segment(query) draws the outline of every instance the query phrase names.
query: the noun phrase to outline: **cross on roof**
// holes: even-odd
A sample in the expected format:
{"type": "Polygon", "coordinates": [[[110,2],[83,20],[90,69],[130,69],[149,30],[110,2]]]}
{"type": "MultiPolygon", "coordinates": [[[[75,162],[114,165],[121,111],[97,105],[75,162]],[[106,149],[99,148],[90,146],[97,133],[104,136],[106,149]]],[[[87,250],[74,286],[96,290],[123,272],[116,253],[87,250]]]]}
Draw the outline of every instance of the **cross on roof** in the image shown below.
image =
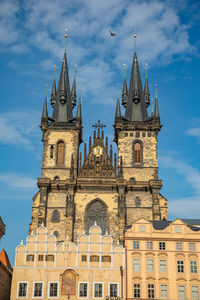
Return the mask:
{"type": "Polygon", "coordinates": [[[98,127],[98,135],[100,135],[100,128],[102,129],[107,126],[102,123],[101,124],[99,119],[98,121],[98,125],[96,122],[94,125],[91,126],[94,127],[96,130],[98,127]]]}

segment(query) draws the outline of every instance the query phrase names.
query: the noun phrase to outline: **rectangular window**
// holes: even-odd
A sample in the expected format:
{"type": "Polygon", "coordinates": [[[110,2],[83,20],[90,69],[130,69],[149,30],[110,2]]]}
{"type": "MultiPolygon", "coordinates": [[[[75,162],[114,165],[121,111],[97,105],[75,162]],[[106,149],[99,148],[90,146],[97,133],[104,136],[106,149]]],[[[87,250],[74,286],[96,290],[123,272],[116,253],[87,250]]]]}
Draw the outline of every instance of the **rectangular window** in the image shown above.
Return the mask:
{"type": "Polygon", "coordinates": [[[43,261],[44,259],[44,255],[38,255],[38,261],[43,261]]]}
{"type": "Polygon", "coordinates": [[[86,255],[82,255],[82,261],[85,262],[87,261],[87,256],[86,255]]]}
{"type": "Polygon", "coordinates": [[[140,271],[140,259],[133,259],[133,271],[138,272],[140,271]]]}
{"type": "Polygon", "coordinates": [[[110,284],[110,297],[118,297],[118,285],[116,284],[112,284],[114,283],[110,284]]]}
{"type": "Polygon", "coordinates": [[[153,242],[151,241],[147,241],[146,246],[147,250],[153,250],[153,242]]]}
{"type": "Polygon", "coordinates": [[[197,286],[192,286],[191,288],[192,300],[199,300],[199,287],[197,286]]]}
{"type": "Polygon", "coordinates": [[[88,284],[86,283],[79,283],[79,295],[80,299],[82,297],[87,297],[87,290],[88,284]]]}
{"type": "Polygon", "coordinates": [[[185,286],[183,285],[179,285],[178,288],[178,294],[179,300],[183,300],[186,299],[186,293],[185,286]]]}
{"type": "Polygon", "coordinates": [[[159,242],[159,250],[166,250],[166,243],[164,242],[159,242]]]}
{"type": "Polygon", "coordinates": [[[140,284],[136,283],[135,283],[133,287],[133,297],[136,298],[140,298],[141,297],[140,294],[141,296],[140,284]]]}
{"type": "Polygon", "coordinates": [[[51,282],[49,286],[49,297],[57,297],[58,295],[58,283],[56,282],[51,282]]]}
{"type": "Polygon", "coordinates": [[[182,251],[183,249],[183,243],[181,242],[176,242],[176,250],[178,251],[182,251]]]}
{"type": "Polygon", "coordinates": [[[189,251],[196,251],[196,243],[192,242],[190,243],[189,244],[189,251]]]}
{"type": "Polygon", "coordinates": [[[54,255],[46,255],[46,261],[54,261],[54,255]]]}
{"type": "Polygon", "coordinates": [[[138,250],[140,249],[139,245],[140,247],[139,242],[139,241],[133,241],[133,249],[138,250]]]}
{"type": "Polygon", "coordinates": [[[167,264],[166,260],[160,260],[160,272],[167,272],[167,264]]]}
{"type": "Polygon", "coordinates": [[[176,226],[175,229],[176,234],[177,233],[181,233],[182,231],[180,226],[176,226]]]}
{"type": "Polygon", "coordinates": [[[102,256],[102,262],[110,262],[111,261],[111,257],[109,256],[102,256]]]}
{"type": "Polygon", "coordinates": [[[190,261],[190,272],[193,273],[197,273],[197,261],[190,261]]]}
{"type": "Polygon", "coordinates": [[[184,261],[177,261],[177,272],[180,273],[184,273],[184,261]]]}
{"type": "Polygon", "coordinates": [[[26,258],[27,261],[34,261],[34,255],[27,255],[26,258]]]}
{"type": "Polygon", "coordinates": [[[154,284],[148,284],[148,299],[154,299],[155,297],[155,291],[154,284]]]}
{"type": "Polygon", "coordinates": [[[154,260],[152,259],[147,259],[147,272],[153,272],[154,270],[154,260]]]}
{"type": "Polygon", "coordinates": [[[102,298],[103,296],[103,284],[101,283],[95,283],[94,286],[94,298],[102,298]]]}
{"type": "Polygon", "coordinates": [[[163,299],[168,299],[168,286],[165,284],[161,284],[160,287],[160,298],[163,299]]]}
{"type": "Polygon", "coordinates": [[[27,288],[28,284],[24,282],[20,282],[18,286],[18,297],[26,297],[27,295],[27,288]]]}
{"type": "Polygon", "coordinates": [[[90,256],[90,261],[93,262],[99,262],[99,256],[95,255],[91,255],[93,256],[90,256]]]}
{"type": "Polygon", "coordinates": [[[34,285],[34,297],[42,297],[43,283],[39,282],[36,282],[34,285]]]}

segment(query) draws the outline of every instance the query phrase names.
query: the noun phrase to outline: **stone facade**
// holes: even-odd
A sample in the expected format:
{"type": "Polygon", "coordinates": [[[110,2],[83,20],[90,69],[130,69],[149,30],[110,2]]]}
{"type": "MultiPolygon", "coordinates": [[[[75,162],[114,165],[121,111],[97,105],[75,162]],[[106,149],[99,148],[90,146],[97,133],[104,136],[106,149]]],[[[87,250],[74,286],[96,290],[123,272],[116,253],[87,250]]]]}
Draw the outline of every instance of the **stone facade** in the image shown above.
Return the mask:
{"type": "Polygon", "coordinates": [[[11,300],[22,298],[30,299],[34,298],[66,300],[68,296],[71,300],[80,299],[90,299],[94,298],[103,299],[107,296],[123,296],[122,288],[124,264],[124,248],[118,242],[114,244],[112,238],[109,234],[102,235],[101,228],[95,225],[91,227],[88,234],[83,233],[77,237],[77,243],[70,242],[68,235],[63,243],[58,244],[57,239],[53,234],[49,234],[47,228],[42,224],[35,233],[28,236],[25,244],[21,243],[16,249],[16,255],[12,287],[11,300]],[[37,284],[41,284],[41,295],[37,288],[37,284]],[[50,287],[52,282],[57,286],[54,290],[50,287]],[[22,289],[24,289],[24,296],[22,296],[22,289]]]}

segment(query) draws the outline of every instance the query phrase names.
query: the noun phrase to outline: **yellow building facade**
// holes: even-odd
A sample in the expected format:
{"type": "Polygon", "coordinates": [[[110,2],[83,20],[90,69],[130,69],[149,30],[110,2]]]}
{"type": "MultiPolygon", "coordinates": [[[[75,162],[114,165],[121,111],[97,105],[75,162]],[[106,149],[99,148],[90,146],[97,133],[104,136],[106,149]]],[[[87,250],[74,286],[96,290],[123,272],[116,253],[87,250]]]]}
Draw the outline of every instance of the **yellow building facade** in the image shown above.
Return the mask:
{"type": "Polygon", "coordinates": [[[191,226],[179,219],[177,219],[172,222],[166,221],[154,221],[152,222],[142,219],[136,222],[126,231],[124,241],[126,262],[125,265],[125,299],[161,299],[176,300],[180,299],[189,300],[196,300],[200,299],[200,230],[199,226],[191,226]]]}
{"type": "Polygon", "coordinates": [[[106,296],[113,297],[123,297],[123,273],[125,262],[125,255],[124,248],[118,242],[114,243],[112,238],[107,232],[103,236],[99,226],[95,225],[91,227],[88,234],[83,232],[77,239],[77,243],[70,242],[68,235],[64,242],[58,244],[56,236],[48,232],[47,228],[42,224],[35,233],[28,236],[25,244],[21,243],[16,249],[16,255],[12,287],[11,300],[22,299],[58,299],[62,300],[69,299],[105,299],[106,296]]]}

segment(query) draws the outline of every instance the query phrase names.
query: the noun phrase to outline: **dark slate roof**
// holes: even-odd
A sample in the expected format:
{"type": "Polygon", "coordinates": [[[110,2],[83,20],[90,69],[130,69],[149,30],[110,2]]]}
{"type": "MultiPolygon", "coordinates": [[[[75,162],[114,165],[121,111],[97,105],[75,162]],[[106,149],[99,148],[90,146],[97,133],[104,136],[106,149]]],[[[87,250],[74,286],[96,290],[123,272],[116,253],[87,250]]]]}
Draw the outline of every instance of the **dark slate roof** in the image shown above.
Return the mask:
{"type": "Polygon", "coordinates": [[[200,225],[200,219],[181,219],[183,222],[189,225],[200,225]]]}
{"type": "Polygon", "coordinates": [[[196,231],[200,231],[200,227],[193,226],[187,225],[191,230],[196,231]]]}
{"type": "Polygon", "coordinates": [[[170,225],[171,221],[163,220],[162,221],[154,220],[153,222],[152,220],[153,228],[157,230],[162,230],[166,228],[170,225]]]}

